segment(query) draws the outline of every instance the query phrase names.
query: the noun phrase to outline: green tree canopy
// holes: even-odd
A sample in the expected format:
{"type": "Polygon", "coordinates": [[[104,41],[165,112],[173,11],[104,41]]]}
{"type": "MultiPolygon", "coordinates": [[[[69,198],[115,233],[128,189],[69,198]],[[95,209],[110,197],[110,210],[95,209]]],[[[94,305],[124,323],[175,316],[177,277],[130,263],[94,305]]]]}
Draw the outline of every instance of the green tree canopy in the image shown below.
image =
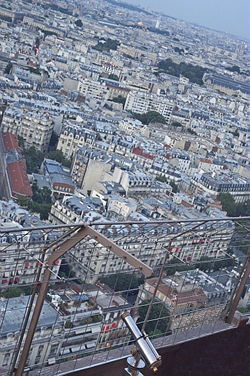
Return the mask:
{"type": "Polygon", "coordinates": [[[75,22],[75,24],[76,26],[81,28],[83,25],[82,21],[79,19],[78,18],[75,22]]]}
{"type": "MultiPolygon", "coordinates": [[[[156,300],[155,299],[145,328],[146,333],[151,333],[149,334],[154,335],[154,333],[159,336],[160,331],[163,336],[165,334],[168,328],[169,319],[170,313],[168,309],[165,306],[163,302],[156,300]]],[[[139,306],[139,314],[140,316],[138,321],[143,323],[145,319],[148,309],[149,303],[150,305],[150,300],[144,300],[139,306]]],[[[137,326],[142,327],[142,323],[137,326]]]]}
{"type": "Polygon", "coordinates": [[[202,81],[203,76],[206,71],[206,69],[199,66],[196,66],[182,62],[179,64],[173,62],[172,59],[168,58],[168,59],[160,61],[158,64],[158,73],[163,72],[167,73],[171,75],[179,77],[181,75],[189,79],[191,82],[203,85],[203,79],[202,81]]]}
{"type": "MultiPolygon", "coordinates": [[[[50,152],[52,153],[47,153],[47,154],[38,150],[33,146],[26,148],[23,145],[22,150],[22,152],[26,160],[27,171],[29,174],[34,173],[38,173],[41,165],[45,157],[51,159],[55,160],[60,163],[67,167],[71,167],[71,160],[67,159],[63,154],[61,150],[57,150],[50,152]]],[[[21,141],[22,145],[24,142],[22,139],[21,141]]]]}
{"type": "Polygon", "coordinates": [[[171,183],[169,183],[172,188],[172,192],[175,193],[177,193],[179,190],[178,186],[175,182],[171,181],[169,182],[171,183]]]}
{"type": "Polygon", "coordinates": [[[50,204],[51,202],[51,198],[52,194],[51,190],[47,187],[39,188],[37,184],[37,181],[35,180],[32,186],[33,195],[32,197],[33,201],[34,201],[41,204],[50,204]]]}
{"type": "Polygon", "coordinates": [[[189,128],[187,128],[187,132],[193,135],[197,135],[197,134],[193,129],[189,128]]]}
{"type": "Polygon", "coordinates": [[[176,127],[182,127],[182,124],[181,123],[177,121],[173,121],[171,124],[171,126],[176,127]]]}
{"type": "Polygon", "coordinates": [[[26,160],[26,162],[27,170],[28,174],[35,172],[35,173],[39,172],[40,167],[42,162],[44,158],[44,153],[40,151],[36,150],[37,149],[33,146],[30,146],[32,147],[22,149],[22,152],[26,160]]]}
{"type": "Polygon", "coordinates": [[[111,73],[112,74],[109,74],[108,78],[112,80],[119,81],[119,77],[115,74],[111,73]]]}
{"type": "Polygon", "coordinates": [[[102,42],[98,42],[98,44],[94,46],[93,45],[93,49],[95,49],[99,51],[105,51],[116,50],[120,43],[116,40],[113,40],[109,38],[106,41],[102,42]]]}
{"type": "Polygon", "coordinates": [[[174,258],[169,261],[168,261],[166,265],[165,270],[166,275],[170,276],[175,274],[176,271],[182,271],[191,270],[195,268],[195,265],[186,264],[181,261],[181,260],[174,258]]]}
{"type": "Polygon", "coordinates": [[[228,216],[236,217],[241,216],[250,216],[250,199],[242,203],[236,203],[233,197],[230,193],[220,193],[217,197],[217,199],[221,202],[222,208],[223,210],[227,212],[228,216]]]}
{"type": "Polygon", "coordinates": [[[234,66],[230,66],[226,67],[227,70],[232,72],[236,72],[240,74],[241,72],[240,67],[236,65],[232,65],[234,66]]]}
{"type": "Polygon", "coordinates": [[[32,186],[32,191],[33,193],[32,200],[28,199],[25,197],[21,197],[17,199],[17,203],[31,212],[40,214],[40,219],[43,220],[47,220],[50,210],[51,210],[52,202],[51,198],[52,194],[51,190],[47,187],[39,188],[36,181],[35,180],[32,186]]]}
{"type": "Polygon", "coordinates": [[[126,98],[120,95],[117,95],[119,96],[113,98],[111,101],[118,103],[122,103],[124,107],[126,100],[126,98]]]}
{"type": "Polygon", "coordinates": [[[165,124],[166,122],[166,121],[163,115],[162,115],[156,111],[149,111],[146,113],[142,114],[136,113],[132,113],[135,118],[139,120],[144,124],[147,125],[151,123],[158,123],[165,124]]]}
{"type": "Polygon", "coordinates": [[[61,150],[55,150],[48,154],[48,158],[54,160],[55,160],[63,165],[67,167],[70,167],[71,165],[71,160],[67,159],[64,155],[61,150]]]}
{"type": "Polygon", "coordinates": [[[107,285],[115,291],[124,291],[136,289],[142,284],[144,283],[144,278],[145,277],[130,273],[121,273],[119,274],[115,274],[107,276],[101,278],[100,282],[105,284],[107,285]]]}

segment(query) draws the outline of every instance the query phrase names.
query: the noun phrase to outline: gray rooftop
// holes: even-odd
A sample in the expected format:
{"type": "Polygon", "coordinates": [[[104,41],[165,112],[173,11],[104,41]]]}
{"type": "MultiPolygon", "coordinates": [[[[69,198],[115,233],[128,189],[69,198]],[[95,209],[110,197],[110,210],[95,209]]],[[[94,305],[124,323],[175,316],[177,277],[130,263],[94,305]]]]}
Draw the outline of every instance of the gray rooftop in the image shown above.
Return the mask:
{"type": "MultiPolygon", "coordinates": [[[[21,297],[7,299],[1,298],[0,303],[0,329],[1,335],[12,332],[18,332],[21,330],[25,313],[26,313],[28,303],[30,296],[25,296],[21,297]],[[6,314],[4,313],[6,309],[6,314]]],[[[41,314],[39,319],[37,328],[41,328],[43,326],[51,326],[56,323],[58,316],[58,312],[53,308],[45,301],[42,310],[41,314]]],[[[30,321],[29,319],[28,328],[30,321]]]]}

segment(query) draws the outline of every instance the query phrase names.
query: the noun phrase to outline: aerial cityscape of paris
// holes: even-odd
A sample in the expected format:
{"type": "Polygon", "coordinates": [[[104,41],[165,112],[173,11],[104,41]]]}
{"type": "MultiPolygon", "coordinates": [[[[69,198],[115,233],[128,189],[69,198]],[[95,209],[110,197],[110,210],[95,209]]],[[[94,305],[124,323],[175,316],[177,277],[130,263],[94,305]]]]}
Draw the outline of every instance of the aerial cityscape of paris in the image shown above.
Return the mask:
{"type": "Polygon", "coordinates": [[[250,244],[250,188],[249,131],[250,110],[249,31],[249,1],[147,0],[0,0],[0,376],[66,375],[150,375],[157,371],[159,375],[226,376],[249,376],[246,361],[250,347],[250,244]]]}

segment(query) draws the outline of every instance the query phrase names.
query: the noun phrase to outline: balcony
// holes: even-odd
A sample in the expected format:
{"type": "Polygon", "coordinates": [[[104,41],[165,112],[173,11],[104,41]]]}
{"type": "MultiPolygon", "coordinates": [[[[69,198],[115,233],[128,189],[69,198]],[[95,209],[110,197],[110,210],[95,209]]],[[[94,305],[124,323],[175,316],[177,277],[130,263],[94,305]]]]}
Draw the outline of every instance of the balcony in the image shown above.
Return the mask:
{"type": "MultiPolygon", "coordinates": [[[[235,341],[227,342],[234,335],[245,340],[238,340],[238,347],[249,345],[249,326],[245,326],[245,338],[241,327],[249,318],[236,310],[246,311],[249,302],[247,289],[250,267],[248,250],[249,246],[250,218],[209,218],[198,220],[172,220],[145,222],[96,222],[87,226],[83,224],[34,227],[22,229],[9,228],[1,229],[0,236],[3,240],[0,244],[0,253],[4,255],[8,275],[1,284],[0,339],[0,375],[90,375],[107,374],[110,366],[122,375],[130,350],[134,347],[129,333],[120,316],[123,312],[128,310],[140,329],[145,329],[163,359],[158,375],[163,375],[169,368],[169,375],[189,374],[189,367],[198,367],[191,375],[205,375],[202,362],[198,366],[194,358],[209,360],[205,347],[212,353],[213,346],[225,354],[227,348],[230,354],[237,350],[235,341]],[[20,274],[15,278],[20,260],[32,270],[32,278],[20,274]],[[26,240],[35,238],[40,241],[35,244],[26,240]],[[9,327],[14,317],[15,327],[9,327]],[[8,254],[14,258],[9,262],[8,254]],[[188,356],[188,348],[193,355],[188,356]],[[137,245],[131,250],[131,244],[137,245]],[[58,346],[55,351],[55,339],[58,346]],[[55,239],[50,243],[49,238],[55,239]]],[[[146,368],[142,374],[149,375],[150,371],[146,368]]],[[[220,367],[218,358],[215,363],[220,367]]]]}

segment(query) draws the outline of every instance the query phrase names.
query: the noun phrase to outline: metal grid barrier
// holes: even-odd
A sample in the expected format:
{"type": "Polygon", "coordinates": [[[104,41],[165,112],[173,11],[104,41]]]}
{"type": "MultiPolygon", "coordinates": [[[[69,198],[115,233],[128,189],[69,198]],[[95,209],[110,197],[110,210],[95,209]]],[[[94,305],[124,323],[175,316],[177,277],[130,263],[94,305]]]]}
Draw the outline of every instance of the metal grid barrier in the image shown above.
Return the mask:
{"type": "Polygon", "coordinates": [[[143,222],[102,222],[86,225],[82,224],[25,228],[5,228],[0,231],[0,369],[1,375],[53,375],[127,356],[132,346],[131,337],[120,317],[124,311],[130,312],[140,329],[146,330],[156,347],[167,346],[230,328],[234,312],[239,302],[247,311],[247,279],[249,275],[249,266],[250,218],[221,218],[217,219],[143,222]]]}

